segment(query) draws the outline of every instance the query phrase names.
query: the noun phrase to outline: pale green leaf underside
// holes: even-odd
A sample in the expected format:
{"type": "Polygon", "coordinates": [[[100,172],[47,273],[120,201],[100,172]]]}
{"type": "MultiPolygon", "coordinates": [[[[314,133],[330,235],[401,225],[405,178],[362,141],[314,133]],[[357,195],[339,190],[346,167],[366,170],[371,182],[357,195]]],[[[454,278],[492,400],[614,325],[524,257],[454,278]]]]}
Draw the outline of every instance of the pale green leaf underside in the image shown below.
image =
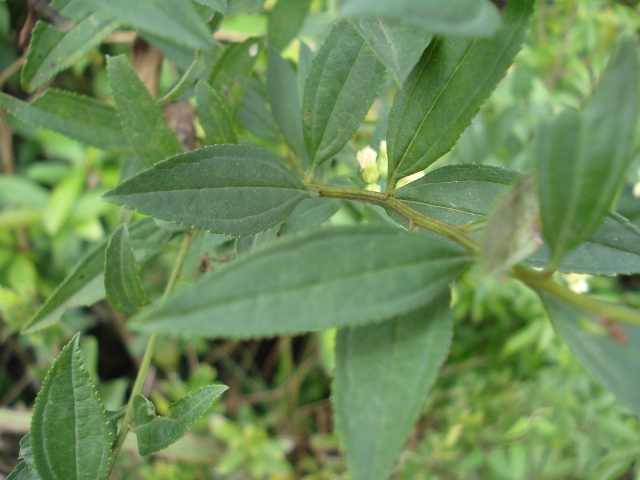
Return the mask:
{"type": "Polygon", "coordinates": [[[295,235],[272,243],[212,272],[188,287],[175,292],[161,304],[149,307],[133,318],[130,324],[134,330],[215,338],[253,338],[320,330],[334,326],[345,327],[380,321],[414,310],[426,304],[467,267],[472,259],[462,249],[420,234],[403,232],[393,227],[362,227],[322,229],[301,235],[295,235]]]}
{"type": "Polygon", "coordinates": [[[196,85],[196,98],[197,104],[196,109],[200,123],[208,141],[212,144],[234,144],[238,143],[237,137],[234,128],[234,124],[226,107],[222,99],[215,90],[204,81],[199,81],[196,85]]]}
{"type": "Polygon", "coordinates": [[[137,0],[133,2],[126,0],[82,0],[98,11],[132,27],[174,42],[179,45],[199,50],[210,50],[214,45],[211,33],[207,27],[202,21],[188,0],[137,0]]]}
{"type": "Polygon", "coordinates": [[[411,24],[392,19],[379,17],[364,17],[355,19],[351,22],[361,33],[378,58],[395,76],[399,86],[403,85],[407,77],[433,38],[432,32],[411,24]]]}
{"type": "Polygon", "coordinates": [[[113,107],[103,104],[92,98],[78,95],[55,89],[48,89],[45,93],[37,98],[31,103],[26,103],[0,92],[0,106],[4,107],[8,113],[32,126],[49,130],[56,132],[83,143],[105,150],[122,150],[127,148],[127,141],[116,112],[113,107]]]}
{"type": "Polygon", "coordinates": [[[182,149],[179,142],[174,133],[169,127],[160,108],[131,66],[125,56],[107,57],[107,72],[115,104],[122,126],[131,146],[145,165],[150,166],[159,161],[180,153],[182,149]]]}
{"type": "Polygon", "coordinates": [[[41,478],[34,469],[27,465],[25,461],[21,461],[14,469],[6,478],[6,480],[41,480],[41,478]]]}
{"type": "Polygon", "coordinates": [[[640,415],[640,382],[638,382],[638,373],[640,369],[640,328],[624,325],[617,325],[625,337],[619,339],[624,344],[619,344],[607,335],[598,336],[585,330],[580,321],[586,321],[599,322],[596,318],[586,312],[582,312],[564,304],[555,298],[543,293],[540,294],[547,312],[555,328],[573,352],[598,382],[615,394],[619,401],[631,409],[636,415],[640,415]]]}
{"type": "Polygon", "coordinates": [[[127,228],[125,224],[120,226],[112,236],[107,246],[105,264],[105,290],[107,298],[114,308],[125,315],[131,315],[150,302],[139,278],[136,261],[127,228]]]}
{"type": "Polygon", "coordinates": [[[70,67],[117,29],[119,24],[108,16],[95,12],[76,22],[74,26],[68,31],[62,31],[54,26],[39,21],[34,28],[26,60],[21,72],[21,83],[27,92],[31,92],[40,87],[48,80],[60,71],[70,67]]]}
{"type": "Polygon", "coordinates": [[[450,295],[448,289],[441,293],[428,304],[400,318],[366,326],[343,329],[338,332],[336,343],[336,364],[332,389],[337,431],[345,448],[349,469],[355,480],[383,480],[387,479],[418,418],[429,391],[449,352],[453,329],[453,322],[449,307],[450,295]]]}
{"type": "MultiPolygon", "coordinates": [[[[447,166],[433,171],[395,192],[394,196],[421,213],[445,222],[460,226],[483,220],[509,186],[515,183],[522,173],[517,171],[497,167],[467,164],[468,165],[447,166]]],[[[594,274],[632,273],[640,272],[640,230],[623,217],[615,213],[610,213],[595,233],[579,246],[564,257],[559,267],[559,271],[594,274]]],[[[549,254],[548,247],[544,246],[528,261],[533,265],[542,267],[546,265],[549,254]]]]}
{"type": "Polygon", "coordinates": [[[37,470],[43,480],[101,480],[106,479],[112,440],[111,431],[108,427],[104,410],[84,365],[79,345],[78,333],[61,352],[49,371],[35,402],[31,426],[31,439],[33,455],[37,470]]]}
{"type": "Polygon", "coordinates": [[[159,451],[174,443],[184,436],[188,431],[208,410],[216,398],[220,396],[228,387],[221,385],[208,385],[200,388],[192,392],[187,396],[170,405],[167,417],[155,417],[155,409],[151,403],[141,395],[134,397],[134,407],[139,414],[134,420],[134,431],[137,437],[139,454],[148,455],[159,451]]]}
{"type": "Polygon", "coordinates": [[[249,235],[263,231],[283,221],[301,200],[310,196],[305,186],[291,173],[258,147],[247,145],[216,145],[179,155],[157,164],[104,194],[106,200],[158,218],[205,229],[215,233],[222,233],[234,235],[249,235]]]}
{"type": "Polygon", "coordinates": [[[506,71],[520,47],[527,31],[534,0],[511,1],[503,15],[503,24],[497,34],[489,38],[470,41],[451,37],[439,38],[433,40],[407,79],[402,89],[396,94],[390,114],[387,135],[389,162],[389,184],[392,189],[396,180],[424,169],[451,149],[461,134],[468,126],[506,71]]]}
{"type": "Polygon", "coordinates": [[[339,151],[353,136],[362,122],[376,97],[386,70],[364,39],[348,21],[342,21],[334,26],[313,61],[306,79],[302,105],[303,115],[303,131],[309,159],[317,165],[329,159],[339,151]]]}
{"type": "Polygon", "coordinates": [[[625,36],[619,43],[608,66],[602,75],[592,95],[586,102],[582,112],[566,111],[553,118],[540,128],[536,144],[538,167],[538,178],[543,234],[553,251],[553,259],[558,262],[562,256],[594,233],[609,210],[630,160],[634,141],[635,125],[638,112],[638,85],[640,78],[640,68],[635,38],[625,36]]]}
{"type": "Polygon", "coordinates": [[[340,4],[339,13],[344,16],[372,16],[377,15],[389,17],[425,28],[439,35],[454,35],[466,37],[488,36],[494,34],[500,25],[500,16],[496,8],[487,0],[397,0],[393,1],[383,0],[342,0],[340,4]]]}

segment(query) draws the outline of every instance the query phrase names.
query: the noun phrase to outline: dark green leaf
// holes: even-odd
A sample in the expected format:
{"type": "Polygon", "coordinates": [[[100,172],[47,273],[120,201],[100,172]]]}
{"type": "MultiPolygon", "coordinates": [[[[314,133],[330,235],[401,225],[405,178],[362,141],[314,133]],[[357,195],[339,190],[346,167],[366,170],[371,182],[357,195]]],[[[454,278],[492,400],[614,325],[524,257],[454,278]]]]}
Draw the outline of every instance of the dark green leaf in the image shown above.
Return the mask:
{"type": "Polygon", "coordinates": [[[278,238],[279,224],[274,227],[258,234],[248,236],[238,237],[236,241],[236,256],[238,257],[251,251],[257,246],[268,243],[278,238]]]}
{"type": "Polygon", "coordinates": [[[396,20],[377,17],[365,17],[352,20],[353,25],[359,30],[375,53],[388,69],[393,71],[399,86],[403,85],[407,77],[431,41],[433,36],[431,32],[420,27],[396,20]]]}
{"type": "Polygon", "coordinates": [[[115,110],[111,107],[103,104],[92,98],[73,94],[55,89],[50,89],[29,104],[0,92],[0,106],[6,108],[8,113],[33,126],[56,132],[83,143],[105,150],[122,150],[128,143],[115,110]]]}
{"type": "Polygon", "coordinates": [[[158,164],[105,193],[104,199],[159,218],[206,229],[214,233],[224,233],[234,235],[249,235],[263,231],[283,221],[293,210],[299,202],[310,195],[305,186],[292,174],[261,149],[248,145],[216,145],[179,155],[158,164]]]}
{"type": "Polygon", "coordinates": [[[526,175],[519,180],[500,200],[490,216],[485,229],[482,247],[482,259],[489,272],[496,273],[501,273],[532,255],[541,245],[539,214],[536,184],[532,175],[526,175]]]}
{"type": "Polygon", "coordinates": [[[352,137],[365,117],[377,95],[380,85],[384,78],[385,69],[358,31],[348,21],[343,21],[334,26],[313,61],[306,80],[302,103],[304,136],[308,154],[313,165],[318,165],[335,155],[352,137]]]}
{"type": "Polygon", "coordinates": [[[311,198],[302,201],[294,210],[290,216],[283,224],[280,230],[281,234],[296,232],[317,226],[323,223],[335,214],[339,208],[339,201],[325,198],[311,198]]]}
{"type": "Polygon", "coordinates": [[[635,138],[635,125],[638,112],[638,85],[640,78],[640,68],[635,38],[625,37],[619,43],[593,94],[586,102],[582,112],[568,111],[555,117],[541,127],[537,140],[538,176],[543,234],[553,251],[551,263],[556,265],[565,253],[578,245],[596,230],[609,210],[630,161],[635,138]]]}
{"type": "Polygon", "coordinates": [[[398,0],[391,2],[387,0],[342,0],[339,13],[344,16],[367,16],[378,15],[391,17],[395,19],[420,26],[441,35],[455,35],[467,37],[487,36],[494,34],[500,25],[500,16],[496,8],[487,0],[398,0]]]}
{"type": "Polygon", "coordinates": [[[182,151],[180,144],[173,131],[169,128],[160,108],[128,62],[125,56],[107,57],[107,71],[112,92],[117,111],[130,144],[138,156],[149,166],[161,160],[165,159],[182,151]]]}
{"type": "Polygon", "coordinates": [[[79,334],[76,334],[59,355],[49,371],[35,402],[31,426],[31,439],[33,455],[37,470],[43,480],[101,480],[106,478],[111,448],[112,438],[105,414],[89,375],[86,371],[79,346],[79,334]]]}
{"type": "Polygon", "coordinates": [[[248,80],[245,92],[241,101],[241,105],[238,117],[238,121],[244,128],[258,137],[275,142],[279,141],[281,137],[276,121],[269,107],[267,89],[263,82],[258,76],[254,75],[248,80]]]}
{"type": "Polygon", "coordinates": [[[269,102],[271,106],[271,110],[284,136],[286,141],[298,158],[302,156],[304,145],[302,129],[301,108],[300,97],[296,75],[286,60],[282,58],[276,50],[269,48],[267,75],[267,85],[269,102]]]}
{"type": "Polygon", "coordinates": [[[208,6],[226,16],[227,10],[227,0],[195,0],[200,4],[208,6]]]}
{"type": "Polygon", "coordinates": [[[308,74],[311,68],[314,56],[314,54],[309,47],[304,41],[300,40],[299,43],[299,55],[297,69],[298,92],[300,96],[300,100],[302,103],[302,98],[304,93],[306,80],[308,74]]]}
{"type": "Polygon", "coordinates": [[[131,324],[136,330],[217,338],[221,337],[248,338],[314,331],[334,326],[342,327],[353,326],[384,320],[412,311],[426,304],[466,268],[471,259],[465,251],[437,239],[387,226],[367,226],[316,230],[304,235],[296,235],[274,242],[212,272],[190,286],[173,293],[164,303],[149,307],[133,318],[131,324]]]}
{"type": "Polygon", "coordinates": [[[26,60],[21,72],[21,83],[25,91],[31,92],[40,87],[48,80],[59,72],[73,65],[118,28],[118,23],[109,17],[95,11],[79,21],[70,29],[63,31],[51,25],[39,21],[33,30],[26,60]]]}
{"type": "Polygon", "coordinates": [[[522,43],[528,27],[534,0],[510,1],[503,15],[503,25],[496,35],[487,39],[470,41],[448,37],[435,39],[429,46],[401,89],[397,93],[390,113],[387,135],[389,163],[388,188],[392,191],[398,179],[424,169],[451,149],[505,73],[522,43]]]}
{"type": "Polygon", "coordinates": [[[138,275],[137,266],[127,227],[124,223],[118,228],[109,241],[106,251],[105,266],[105,290],[107,298],[114,308],[125,315],[130,315],[136,312],[142,307],[150,303],[138,275]]]}
{"type": "Polygon", "coordinates": [[[222,99],[215,90],[203,81],[199,81],[196,86],[196,91],[197,111],[200,122],[209,143],[214,144],[233,144],[237,143],[237,139],[229,113],[222,99]]]}
{"type": "Polygon", "coordinates": [[[578,358],[599,383],[614,393],[619,400],[633,411],[636,415],[640,415],[640,384],[637,380],[640,369],[640,328],[612,323],[603,327],[599,320],[590,314],[573,308],[546,294],[540,293],[541,297],[548,314],[554,326],[564,340],[578,358]],[[608,329],[608,334],[597,335],[586,330],[582,324],[586,322],[595,322],[595,326],[603,330],[608,329]]]}
{"type": "Polygon", "coordinates": [[[6,478],[6,480],[41,480],[41,478],[34,469],[30,467],[23,461],[18,464],[10,474],[6,478]]]}
{"type": "Polygon", "coordinates": [[[275,6],[272,10],[269,16],[268,27],[268,45],[278,51],[282,51],[296,36],[300,30],[309,12],[312,0],[278,0],[275,6]]]}
{"type": "Polygon", "coordinates": [[[138,442],[138,448],[140,455],[148,455],[159,451],[174,443],[185,435],[188,431],[207,411],[215,399],[229,387],[222,385],[212,385],[202,387],[192,392],[187,396],[168,406],[169,413],[168,417],[156,417],[154,405],[142,395],[134,396],[134,407],[136,414],[134,421],[134,429],[138,442]]]}
{"type": "Polygon", "coordinates": [[[125,24],[184,46],[200,50],[208,50],[214,47],[211,33],[207,27],[201,20],[189,0],[137,0],[133,2],[126,0],[82,0],[97,10],[125,24]]]}
{"type": "Polygon", "coordinates": [[[262,40],[257,38],[250,38],[241,43],[233,43],[227,46],[221,56],[215,64],[213,68],[209,79],[209,83],[229,107],[230,116],[232,120],[236,119],[247,82],[250,77],[257,59],[262,50],[262,40]]]}
{"type": "Polygon", "coordinates": [[[336,364],[332,389],[337,431],[345,448],[348,466],[354,480],[383,480],[387,479],[418,418],[424,403],[441,367],[449,352],[453,329],[453,321],[449,307],[450,295],[448,289],[423,307],[400,318],[376,324],[344,329],[338,332],[336,342],[336,364]]]}

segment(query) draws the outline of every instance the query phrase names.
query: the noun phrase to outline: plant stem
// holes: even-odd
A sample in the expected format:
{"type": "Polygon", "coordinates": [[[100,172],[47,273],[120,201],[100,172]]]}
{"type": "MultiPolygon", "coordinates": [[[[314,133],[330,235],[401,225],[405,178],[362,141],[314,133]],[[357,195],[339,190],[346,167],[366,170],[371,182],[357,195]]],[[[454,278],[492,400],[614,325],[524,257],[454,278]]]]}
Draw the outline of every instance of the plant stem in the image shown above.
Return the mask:
{"type": "MultiPolygon", "coordinates": [[[[123,423],[117,437],[112,446],[108,477],[110,476],[116,461],[118,455],[131,428],[133,412],[133,398],[137,395],[141,393],[151,362],[158,336],[155,332],[150,337],[129,398],[123,423]]],[[[187,231],[184,236],[177,256],[163,294],[162,301],[170,294],[174,287],[185,259],[188,245],[191,238],[191,231],[187,231]]]]}

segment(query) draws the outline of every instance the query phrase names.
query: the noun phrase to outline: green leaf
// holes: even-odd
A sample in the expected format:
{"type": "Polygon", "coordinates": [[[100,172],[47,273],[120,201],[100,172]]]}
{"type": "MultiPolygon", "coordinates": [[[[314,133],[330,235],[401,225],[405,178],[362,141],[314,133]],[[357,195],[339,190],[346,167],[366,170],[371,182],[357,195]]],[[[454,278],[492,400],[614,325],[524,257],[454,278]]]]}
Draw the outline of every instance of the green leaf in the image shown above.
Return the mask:
{"type": "Polygon", "coordinates": [[[237,137],[233,127],[233,123],[223,100],[213,88],[203,81],[199,81],[196,86],[196,97],[198,118],[207,138],[207,141],[212,144],[234,144],[238,143],[237,137]]]}
{"type": "Polygon", "coordinates": [[[230,117],[235,121],[248,80],[252,72],[258,57],[262,49],[262,40],[258,38],[250,38],[241,43],[233,43],[227,46],[221,56],[215,64],[213,68],[209,79],[209,83],[229,107],[230,117]]]}
{"type": "Polygon", "coordinates": [[[51,25],[39,21],[33,30],[26,60],[21,72],[21,83],[25,91],[32,92],[43,85],[57,73],[72,66],[118,28],[119,24],[107,16],[95,11],[76,23],[70,30],[63,31],[51,25]]]}
{"type": "Polygon", "coordinates": [[[248,79],[246,89],[241,101],[241,105],[238,117],[239,123],[247,130],[257,136],[275,142],[279,142],[281,137],[276,121],[269,107],[267,89],[263,81],[256,74],[248,79]]]}
{"type": "Polygon", "coordinates": [[[534,0],[510,1],[503,15],[503,26],[492,38],[470,41],[448,37],[435,39],[428,47],[400,90],[396,94],[390,114],[387,135],[389,163],[388,188],[392,191],[398,179],[423,170],[451,149],[505,73],[519,49],[527,31],[534,0]]]}
{"type": "Polygon", "coordinates": [[[269,46],[278,51],[282,51],[296,37],[309,13],[312,0],[279,0],[276,4],[269,15],[267,40],[269,46]]]}
{"type": "Polygon", "coordinates": [[[130,179],[104,194],[106,200],[158,218],[205,229],[215,233],[224,233],[234,235],[249,235],[263,231],[283,221],[301,200],[311,195],[303,184],[292,174],[261,149],[248,145],[215,145],[179,155],[162,162],[130,179]]]}
{"type": "Polygon", "coordinates": [[[314,56],[313,52],[310,48],[304,41],[300,40],[299,43],[299,55],[297,69],[298,92],[300,96],[300,101],[302,102],[305,86],[307,76],[311,68],[314,56]]]}
{"type": "Polygon", "coordinates": [[[276,50],[269,48],[268,64],[266,77],[269,102],[273,115],[281,130],[287,143],[298,158],[302,157],[304,146],[302,127],[300,95],[296,76],[288,62],[280,56],[276,50]]]}
{"type": "Polygon", "coordinates": [[[602,328],[600,321],[589,313],[577,310],[544,293],[540,293],[545,308],[555,328],[573,352],[598,382],[615,394],[619,401],[631,409],[636,415],[640,415],[640,384],[637,380],[640,369],[640,328],[618,324],[610,325],[609,335],[596,335],[587,331],[582,325],[585,322],[596,322],[596,327],[602,328]]]}
{"type": "Polygon", "coordinates": [[[174,42],[179,45],[199,50],[208,50],[213,48],[212,34],[200,18],[189,0],[137,0],[133,2],[126,0],[82,0],[97,10],[123,23],[146,32],[174,42]]]}
{"type": "Polygon", "coordinates": [[[496,8],[487,0],[398,0],[391,2],[384,0],[341,0],[339,12],[342,16],[371,16],[375,15],[386,16],[422,27],[441,35],[454,35],[468,37],[488,36],[494,34],[500,25],[500,16],[496,8]]]}
{"type": "Polygon", "coordinates": [[[359,30],[382,63],[390,70],[394,72],[396,80],[401,87],[404,83],[407,77],[433,38],[432,32],[420,27],[396,20],[377,17],[360,17],[352,21],[353,25],[359,30]]]}
{"type": "MultiPolygon", "coordinates": [[[[512,186],[522,174],[517,171],[491,166],[467,164],[463,165],[447,166],[431,171],[421,178],[397,190],[394,196],[420,213],[457,226],[464,226],[472,222],[482,221],[511,184],[512,186]]],[[[640,273],[640,230],[623,217],[615,213],[610,213],[595,233],[588,239],[564,257],[559,267],[559,271],[595,274],[640,273]]],[[[549,255],[548,247],[544,245],[529,261],[532,265],[542,267],[546,265],[549,255]]]]}
{"type": "Polygon", "coordinates": [[[375,99],[385,74],[385,69],[358,31],[348,21],[342,21],[334,26],[313,61],[306,79],[302,105],[303,109],[303,122],[305,143],[312,165],[318,165],[335,155],[354,135],[375,99]]]}
{"type": "Polygon", "coordinates": [[[319,229],[304,235],[294,235],[268,245],[217,269],[189,286],[174,293],[161,304],[151,306],[130,320],[133,329],[140,331],[208,337],[253,338],[320,330],[334,326],[341,327],[354,326],[388,319],[414,310],[426,304],[467,267],[471,259],[462,249],[431,237],[386,226],[319,229]]]}
{"type": "Polygon", "coordinates": [[[76,334],[59,355],[49,371],[35,402],[31,426],[31,439],[33,455],[37,470],[43,480],[101,480],[107,477],[112,438],[105,414],[89,375],[85,369],[79,345],[80,334],[76,334]]]}
{"type": "Polygon", "coordinates": [[[538,164],[538,176],[543,234],[553,251],[551,263],[556,265],[564,254],[579,244],[595,232],[610,208],[630,161],[635,139],[635,127],[638,110],[638,85],[640,78],[640,68],[635,38],[623,36],[590,98],[586,101],[582,112],[567,111],[553,118],[541,127],[536,144],[538,164]]]}
{"type": "Polygon", "coordinates": [[[343,329],[338,332],[336,340],[336,364],[332,389],[337,431],[345,448],[349,471],[355,480],[383,480],[387,479],[419,416],[423,405],[441,367],[449,352],[453,330],[453,322],[449,306],[450,296],[448,288],[423,307],[400,318],[366,326],[343,329]]]}
{"type": "Polygon", "coordinates": [[[6,478],[6,480],[41,480],[41,478],[38,474],[37,471],[32,468],[23,461],[17,465],[14,469],[6,478]]]}
{"type": "Polygon", "coordinates": [[[153,404],[140,394],[134,397],[133,404],[135,412],[134,425],[133,429],[136,434],[138,442],[138,448],[140,455],[148,455],[159,451],[174,443],[184,436],[193,425],[203,416],[213,403],[215,399],[223,393],[228,387],[221,385],[208,385],[191,392],[188,396],[180,399],[168,407],[169,415],[165,417],[156,417],[153,404]]]}
{"type": "Polygon", "coordinates": [[[539,214],[536,183],[534,177],[530,175],[526,175],[519,180],[500,200],[497,206],[492,212],[486,226],[482,246],[482,259],[489,272],[496,273],[502,273],[514,265],[521,262],[533,254],[541,245],[539,214]]]}
{"type": "Polygon", "coordinates": [[[207,58],[199,52],[196,52],[193,61],[179,79],[158,101],[161,105],[165,105],[169,103],[177,100],[200,79],[205,76],[207,69],[207,58]]]}
{"type": "Polygon", "coordinates": [[[281,235],[308,229],[320,225],[333,216],[339,209],[339,201],[335,199],[319,198],[311,198],[302,201],[294,210],[290,216],[283,224],[280,230],[281,235]]]}
{"type": "Polygon", "coordinates": [[[126,315],[130,315],[136,312],[142,307],[150,303],[138,275],[136,262],[127,227],[124,223],[118,228],[109,241],[106,249],[105,268],[105,290],[107,298],[112,306],[118,311],[126,315]]]}
{"type": "Polygon", "coordinates": [[[226,16],[227,10],[227,0],[196,0],[196,2],[209,7],[226,16]]]}
{"type": "Polygon", "coordinates": [[[107,71],[114,100],[119,117],[130,144],[140,159],[150,166],[161,160],[165,159],[182,151],[180,144],[173,131],[169,128],[161,110],[147,89],[129,64],[125,56],[107,57],[107,71]]]}
{"type": "Polygon", "coordinates": [[[105,150],[123,150],[123,146],[128,144],[116,112],[112,107],[105,105],[90,97],[81,96],[54,89],[49,89],[30,104],[23,102],[0,92],[0,106],[5,107],[8,113],[33,126],[56,132],[83,143],[105,150]]]}
{"type": "Polygon", "coordinates": [[[33,458],[33,453],[31,441],[31,434],[29,431],[20,441],[20,456],[29,467],[35,468],[35,462],[33,458]]]}
{"type": "MultiPolygon", "coordinates": [[[[105,297],[104,283],[105,253],[107,245],[106,239],[82,259],[49,297],[23,329],[23,333],[32,333],[50,326],[58,322],[63,314],[68,310],[75,307],[93,304],[105,297]]],[[[131,235],[134,240],[142,241],[135,249],[141,251],[143,260],[155,253],[158,244],[165,244],[171,235],[164,232],[159,232],[151,219],[135,222],[131,229],[131,235]]]]}

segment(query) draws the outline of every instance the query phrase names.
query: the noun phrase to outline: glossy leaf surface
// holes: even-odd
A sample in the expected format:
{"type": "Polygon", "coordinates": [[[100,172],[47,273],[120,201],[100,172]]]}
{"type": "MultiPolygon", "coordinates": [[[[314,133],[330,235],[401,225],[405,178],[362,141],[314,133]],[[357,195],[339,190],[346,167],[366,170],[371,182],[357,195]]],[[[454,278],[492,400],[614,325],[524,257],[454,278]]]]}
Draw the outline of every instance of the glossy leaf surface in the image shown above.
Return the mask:
{"type": "Polygon", "coordinates": [[[205,229],[215,233],[224,233],[234,235],[249,235],[263,231],[283,221],[293,210],[299,202],[310,195],[305,186],[291,173],[261,149],[248,145],[215,145],[179,155],[157,164],[104,194],[106,200],[158,218],[205,229]]]}
{"type": "Polygon", "coordinates": [[[432,41],[407,79],[402,89],[396,94],[390,114],[387,135],[389,166],[388,184],[392,189],[398,179],[424,169],[450,150],[478,112],[482,104],[489,96],[512,62],[522,43],[527,30],[533,6],[533,0],[510,2],[503,15],[503,24],[497,34],[489,38],[471,41],[450,37],[438,38],[432,41]]]}
{"type": "Polygon", "coordinates": [[[586,330],[581,323],[586,322],[600,322],[590,314],[573,308],[546,294],[540,294],[547,312],[555,328],[573,352],[599,383],[614,393],[619,400],[633,411],[636,415],[640,415],[640,384],[637,380],[640,369],[640,328],[625,325],[615,324],[609,326],[609,334],[597,335],[586,330]]]}
{"type": "Polygon", "coordinates": [[[182,151],[180,144],[173,131],[169,128],[160,108],[131,66],[125,56],[107,57],[107,71],[115,105],[124,130],[131,146],[145,165],[150,166],[182,151]]]}
{"type": "Polygon", "coordinates": [[[45,93],[37,98],[31,103],[26,103],[0,92],[0,105],[17,118],[33,126],[50,130],[86,144],[105,150],[120,150],[127,147],[127,141],[115,109],[92,98],[81,96],[55,89],[48,89],[45,93]]]}
{"type": "Polygon", "coordinates": [[[306,79],[302,105],[303,115],[303,132],[310,161],[317,165],[327,160],[337,153],[354,135],[370,108],[377,94],[386,70],[361,35],[349,22],[343,21],[334,26],[313,61],[306,79]]]}
{"type": "Polygon", "coordinates": [[[196,84],[196,97],[198,118],[208,140],[211,144],[233,144],[237,143],[237,137],[234,128],[234,123],[231,119],[230,115],[222,99],[214,89],[205,82],[201,81],[196,84]]]}
{"type": "Polygon", "coordinates": [[[140,394],[134,397],[133,404],[135,415],[133,420],[135,433],[138,441],[138,448],[140,455],[148,455],[159,451],[174,443],[184,436],[193,425],[203,416],[213,403],[228,387],[221,385],[208,385],[200,388],[192,392],[187,396],[178,400],[168,407],[168,417],[156,417],[154,404],[140,394]]]}
{"type": "Polygon", "coordinates": [[[107,423],[105,413],[89,375],[85,368],[79,345],[78,333],[60,353],[47,375],[35,403],[31,426],[31,440],[34,460],[39,474],[43,480],[101,480],[106,479],[112,440],[111,431],[107,423]]]}
{"type": "Polygon", "coordinates": [[[208,337],[252,338],[320,330],[331,326],[346,327],[384,320],[414,310],[427,303],[466,268],[471,259],[465,251],[442,241],[416,233],[408,233],[386,226],[323,229],[277,241],[216,270],[191,285],[172,294],[164,303],[147,308],[130,321],[135,330],[208,337]]]}
{"type": "Polygon", "coordinates": [[[370,16],[377,15],[390,17],[402,21],[420,26],[441,35],[455,35],[468,37],[485,36],[494,34],[500,25],[500,17],[496,8],[487,0],[396,0],[392,2],[385,0],[341,0],[339,13],[344,16],[370,16]]]}
{"type": "Polygon", "coordinates": [[[105,272],[105,290],[107,298],[114,308],[125,315],[131,315],[150,302],[139,278],[136,262],[127,227],[125,223],[119,227],[110,239],[106,249],[105,272]]]}
{"type": "Polygon", "coordinates": [[[591,97],[587,99],[582,112],[567,111],[553,118],[540,128],[536,144],[536,151],[538,163],[538,176],[543,234],[553,251],[552,264],[557,263],[565,253],[571,250],[596,231],[609,209],[631,159],[638,106],[638,87],[640,79],[640,68],[635,38],[623,37],[601,77],[591,97]]]}
{"type": "Polygon", "coordinates": [[[424,403],[441,367],[449,352],[453,330],[453,321],[449,307],[450,293],[446,290],[426,305],[413,312],[395,319],[375,324],[343,329],[338,332],[336,342],[336,364],[332,389],[337,431],[344,445],[349,469],[355,480],[383,480],[387,479],[418,418],[424,403]]]}
{"type": "Polygon", "coordinates": [[[434,36],[430,31],[411,24],[391,19],[379,17],[364,17],[353,20],[353,24],[362,34],[376,55],[389,71],[393,72],[399,85],[403,85],[407,77],[420,58],[434,36]]]}

